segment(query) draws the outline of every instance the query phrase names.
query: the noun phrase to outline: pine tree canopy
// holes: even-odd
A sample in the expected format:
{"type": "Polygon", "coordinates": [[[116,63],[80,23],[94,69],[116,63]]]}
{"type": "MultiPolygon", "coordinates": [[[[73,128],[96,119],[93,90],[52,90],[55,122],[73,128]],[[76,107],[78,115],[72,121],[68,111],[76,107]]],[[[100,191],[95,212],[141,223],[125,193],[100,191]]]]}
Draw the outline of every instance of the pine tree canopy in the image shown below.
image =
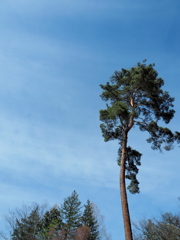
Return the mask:
{"type": "MultiPolygon", "coordinates": [[[[150,134],[146,142],[151,143],[152,149],[161,151],[162,149],[169,150],[173,148],[175,141],[180,141],[180,133],[178,132],[173,133],[169,128],[160,126],[158,122],[168,124],[173,117],[175,112],[173,108],[174,98],[170,96],[168,92],[163,90],[164,80],[158,77],[158,73],[154,68],[154,64],[146,65],[146,60],[141,63],[137,63],[137,65],[128,70],[123,68],[121,71],[115,71],[114,75],[110,78],[110,82],[108,82],[104,85],[101,84],[102,92],[101,97],[106,103],[106,109],[100,111],[100,119],[103,123],[100,125],[105,142],[106,141],[117,139],[120,145],[118,155],[121,156],[121,152],[124,136],[126,134],[136,125],[142,131],[146,131],[150,134]]],[[[126,171],[126,177],[131,180],[129,190],[133,193],[139,192],[138,183],[136,176],[140,162],[141,155],[138,151],[134,150],[130,147],[127,148],[126,171]]],[[[118,161],[119,166],[121,164],[121,160],[119,156],[118,161]]]]}

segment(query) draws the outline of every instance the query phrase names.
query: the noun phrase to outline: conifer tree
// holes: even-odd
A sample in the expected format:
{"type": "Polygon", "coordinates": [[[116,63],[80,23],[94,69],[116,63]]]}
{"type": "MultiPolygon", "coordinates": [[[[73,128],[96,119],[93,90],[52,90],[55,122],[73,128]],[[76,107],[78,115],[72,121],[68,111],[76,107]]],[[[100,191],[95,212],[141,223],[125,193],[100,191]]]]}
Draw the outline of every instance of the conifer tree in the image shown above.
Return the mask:
{"type": "Polygon", "coordinates": [[[39,213],[39,208],[37,205],[36,208],[32,210],[32,211],[28,217],[27,218],[17,219],[16,220],[16,226],[12,234],[12,240],[25,240],[29,239],[30,240],[34,240],[38,239],[37,236],[40,228],[41,218],[41,217],[39,213]]]}
{"type": "Polygon", "coordinates": [[[126,189],[126,185],[125,178],[129,178],[130,182],[129,189],[131,193],[135,193],[139,192],[139,183],[136,177],[140,163],[141,155],[138,151],[131,148],[128,144],[128,138],[130,130],[135,126],[139,127],[140,131],[145,131],[149,133],[149,137],[147,142],[152,144],[152,149],[157,150],[157,149],[161,150],[163,146],[165,150],[169,150],[173,148],[173,143],[180,140],[180,133],[178,132],[173,133],[169,128],[160,126],[158,122],[168,124],[173,117],[175,112],[173,109],[173,104],[174,98],[170,97],[169,93],[163,90],[164,80],[158,77],[158,73],[154,68],[154,64],[146,65],[145,61],[142,63],[138,63],[137,66],[133,67],[129,70],[123,69],[120,71],[115,71],[114,75],[110,78],[110,82],[108,82],[104,85],[100,85],[103,91],[101,95],[102,100],[107,102],[106,109],[100,111],[100,119],[103,123],[100,125],[105,142],[106,141],[117,139],[120,146],[118,152],[118,163],[120,166],[120,191],[125,233],[125,240],[132,240],[132,234],[129,210],[126,189]]]}
{"type": "MultiPolygon", "coordinates": [[[[43,239],[47,240],[50,234],[50,231],[51,233],[53,228],[53,233],[54,237],[56,235],[58,236],[60,232],[63,228],[62,216],[59,207],[56,205],[53,207],[48,211],[46,211],[42,219],[40,226],[40,233],[38,234],[39,238],[43,240],[43,239]]],[[[52,236],[51,237],[52,239],[52,236]]]]}
{"type": "Polygon", "coordinates": [[[82,215],[81,208],[82,208],[81,203],[78,196],[77,192],[74,190],[72,194],[63,201],[65,202],[61,205],[61,209],[60,210],[62,214],[64,226],[63,230],[66,232],[66,239],[70,239],[74,237],[79,226],[80,228],[81,224],[81,219],[82,215]]]}
{"type": "Polygon", "coordinates": [[[85,207],[82,218],[82,223],[89,227],[90,231],[90,235],[88,239],[86,240],[97,240],[101,239],[99,237],[99,226],[97,220],[94,215],[92,205],[90,201],[88,200],[87,199],[87,204],[83,206],[85,207]]]}

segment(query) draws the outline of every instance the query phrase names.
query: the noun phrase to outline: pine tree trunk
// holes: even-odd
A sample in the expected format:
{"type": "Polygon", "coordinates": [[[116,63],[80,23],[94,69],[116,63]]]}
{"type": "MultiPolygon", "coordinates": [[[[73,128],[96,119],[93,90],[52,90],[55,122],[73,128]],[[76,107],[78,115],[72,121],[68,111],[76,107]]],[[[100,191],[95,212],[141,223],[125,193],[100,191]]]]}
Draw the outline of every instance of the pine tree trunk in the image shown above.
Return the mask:
{"type": "Polygon", "coordinates": [[[127,196],[126,188],[125,175],[125,168],[126,158],[127,140],[127,131],[124,135],[122,146],[121,160],[120,173],[120,191],[122,207],[122,211],[124,224],[125,238],[125,240],[133,240],[132,235],[131,223],[130,218],[128,203],[127,196]]]}

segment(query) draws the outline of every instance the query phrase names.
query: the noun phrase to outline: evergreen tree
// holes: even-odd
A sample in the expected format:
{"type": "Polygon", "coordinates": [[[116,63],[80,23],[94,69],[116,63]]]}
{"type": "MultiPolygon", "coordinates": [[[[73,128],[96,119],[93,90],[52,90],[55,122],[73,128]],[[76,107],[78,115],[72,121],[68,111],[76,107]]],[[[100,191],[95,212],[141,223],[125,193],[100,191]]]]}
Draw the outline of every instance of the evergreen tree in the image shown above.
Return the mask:
{"type": "Polygon", "coordinates": [[[27,218],[17,219],[16,220],[16,226],[12,234],[12,240],[25,240],[29,239],[30,240],[34,240],[38,239],[37,236],[39,232],[40,228],[41,217],[39,213],[39,206],[36,206],[36,208],[32,210],[32,211],[28,217],[27,218]]]}
{"type": "Polygon", "coordinates": [[[77,192],[74,190],[72,194],[63,201],[65,202],[61,205],[61,209],[60,210],[62,214],[64,226],[63,230],[65,231],[66,239],[71,239],[75,238],[76,232],[79,226],[80,228],[81,224],[81,216],[82,218],[81,207],[82,209],[81,203],[79,200],[79,198],[77,192]]]}
{"type": "Polygon", "coordinates": [[[62,216],[60,210],[58,206],[55,206],[51,208],[50,211],[46,211],[42,219],[40,227],[40,231],[39,235],[38,235],[41,240],[53,239],[56,236],[58,236],[63,227],[62,216]]]}
{"type": "Polygon", "coordinates": [[[83,224],[84,224],[89,227],[90,231],[90,235],[88,239],[86,240],[97,240],[101,239],[99,237],[99,226],[97,220],[94,215],[92,205],[90,201],[88,200],[86,205],[84,205],[85,208],[83,213],[82,220],[83,224]]]}
{"type": "Polygon", "coordinates": [[[161,89],[164,84],[164,80],[162,78],[158,78],[158,73],[154,68],[154,64],[145,65],[145,61],[142,63],[138,63],[137,66],[133,67],[129,70],[125,69],[121,71],[116,71],[109,81],[106,85],[100,85],[103,91],[101,95],[102,100],[107,102],[106,109],[100,111],[100,119],[103,123],[100,125],[105,142],[106,141],[117,139],[119,141],[120,147],[118,153],[119,157],[117,162],[120,166],[120,190],[123,216],[125,233],[125,240],[132,240],[132,234],[129,210],[126,189],[126,185],[125,178],[129,178],[130,182],[129,189],[131,193],[135,193],[139,192],[139,183],[136,177],[140,163],[141,153],[128,146],[128,138],[130,130],[136,125],[141,131],[145,131],[149,133],[148,143],[151,143],[154,150],[158,149],[161,150],[163,145],[165,150],[169,150],[173,148],[173,143],[180,140],[180,133],[172,133],[170,129],[158,125],[159,121],[168,124],[173,117],[175,112],[173,109],[173,104],[174,98],[170,97],[169,93],[161,89]]]}

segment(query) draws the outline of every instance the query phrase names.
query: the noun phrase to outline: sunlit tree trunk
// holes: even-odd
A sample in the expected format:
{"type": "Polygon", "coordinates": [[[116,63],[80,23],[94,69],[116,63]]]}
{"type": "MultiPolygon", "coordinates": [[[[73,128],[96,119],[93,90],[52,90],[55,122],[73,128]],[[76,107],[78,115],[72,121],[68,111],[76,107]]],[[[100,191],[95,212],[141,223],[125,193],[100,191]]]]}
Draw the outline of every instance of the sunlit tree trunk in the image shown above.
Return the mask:
{"type": "Polygon", "coordinates": [[[120,191],[122,206],[122,211],[124,223],[125,237],[126,240],[132,240],[132,233],[130,217],[129,209],[128,204],[126,188],[125,175],[125,166],[126,160],[127,142],[127,132],[125,132],[124,135],[122,146],[121,158],[120,175],[120,191]]]}

